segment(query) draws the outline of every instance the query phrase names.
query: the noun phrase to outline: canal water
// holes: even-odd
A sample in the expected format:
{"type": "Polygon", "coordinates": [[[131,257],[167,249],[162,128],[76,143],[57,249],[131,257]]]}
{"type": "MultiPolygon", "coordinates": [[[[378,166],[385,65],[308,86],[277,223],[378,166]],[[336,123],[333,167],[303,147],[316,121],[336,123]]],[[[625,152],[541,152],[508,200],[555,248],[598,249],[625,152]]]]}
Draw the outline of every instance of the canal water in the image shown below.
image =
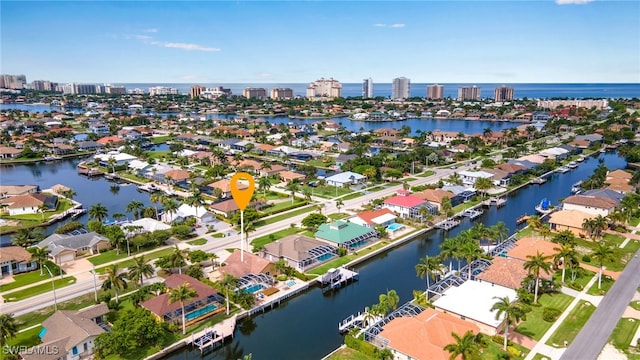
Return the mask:
{"type": "MultiPolygon", "coordinates": [[[[400,304],[410,300],[414,289],[425,290],[425,281],[416,276],[414,266],[421,257],[438,255],[439,245],[446,237],[451,237],[473,225],[467,218],[461,225],[446,233],[440,230],[429,232],[406,244],[371,259],[355,268],[360,274],[360,280],[333,293],[324,293],[316,287],[284,303],[280,307],[251,319],[240,321],[234,339],[219,349],[201,355],[199,350],[186,348],[169,355],[164,359],[222,359],[235,360],[241,358],[243,354],[252,354],[254,359],[319,359],[342,344],[343,338],[338,332],[338,322],[350,315],[378,302],[378,295],[392,289],[396,290],[400,297],[400,304]]],[[[576,169],[564,174],[555,174],[544,185],[532,185],[511,194],[506,205],[500,209],[492,208],[475,220],[490,226],[502,220],[513,232],[516,227],[516,219],[526,213],[535,214],[534,206],[545,196],[554,204],[570,195],[571,185],[590,176],[599,164],[597,158],[589,158],[576,169]]],[[[605,165],[612,170],[626,167],[625,160],[614,153],[603,155],[605,165]]]]}
{"type": "MultiPolygon", "coordinates": [[[[134,199],[141,202],[146,206],[154,205],[149,201],[149,194],[138,190],[136,185],[130,184],[118,184],[108,181],[102,177],[94,177],[90,178],[77,174],[76,166],[83,160],[77,159],[66,160],[50,162],[42,162],[26,165],[9,165],[0,167],[0,184],[5,185],[37,185],[42,189],[47,189],[57,184],[62,184],[74,190],[77,194],[73,199],[83,204],[88,209],[92,204],[100,203],[106,206],[110,215],[117,212],[125,214],[129,219],[133,219],[132,215],[126,212],[127,204],[134,199]]],[[[46,234],[50,234],[59,226],[71,220],[67,219],[64,221],[55,223],[43,229],[46,234]]],[[[0,239],[0,246],[5,246],[11,243],[11,235],[2,235],[0,239]]],[[[88,221],[88,214],[86,213],[75,220],[85,223],[88,221]]]]}

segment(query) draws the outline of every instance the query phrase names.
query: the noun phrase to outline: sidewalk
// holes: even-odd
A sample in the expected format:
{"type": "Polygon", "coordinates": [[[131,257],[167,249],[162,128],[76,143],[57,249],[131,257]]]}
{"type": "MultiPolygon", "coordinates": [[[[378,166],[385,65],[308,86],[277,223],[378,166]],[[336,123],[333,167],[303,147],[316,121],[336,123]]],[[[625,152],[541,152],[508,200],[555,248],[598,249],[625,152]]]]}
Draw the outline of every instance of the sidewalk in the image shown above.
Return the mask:
{"type": "MultiPolygon", "coordinates": [[[[578,293],[570,289],[566,289],[577,295],[567,308],[531,350],[525,359],[526,360],[532,360],[536,353],[538,353],[554,360],[559,359],[566,349],[567,348],[555,348],[545,344],[549,339],[568,316],[571,311],[576,307],[580,300],[591,301],[593,296],[586,294],[586,293],[591,286],[597,281],[598,278],[597,273],[585,287],[584,290],[578,293]]],[[[567,294],[571,295],[573,294],[567,291],[567,294]]],[[[563,293],[566,291],[563,287],[563,293]]]]}

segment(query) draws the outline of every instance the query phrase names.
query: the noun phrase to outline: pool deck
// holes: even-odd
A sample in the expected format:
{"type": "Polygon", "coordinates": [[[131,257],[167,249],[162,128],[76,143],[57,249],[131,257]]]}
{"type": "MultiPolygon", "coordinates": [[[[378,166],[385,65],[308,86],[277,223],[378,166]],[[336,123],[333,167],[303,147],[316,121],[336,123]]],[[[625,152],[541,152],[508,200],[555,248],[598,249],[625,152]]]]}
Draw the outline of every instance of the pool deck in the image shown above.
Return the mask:
{"type": "MultiPolygon", "coordinates": [[[[263,312],[280,304],[284,300],[308,289],[310,282],[306,282],[298,279],[295,280],[295,285],[289,286],[282,282],[276,287],[279,291],[269,296],[265,296],[262,299],[256,300],[256,304],[251,310],[241,313],[240,317],[250,316],[260,312],[263,312]]],[[[293,280],[287,280],[288,282],[293,280]]]]}

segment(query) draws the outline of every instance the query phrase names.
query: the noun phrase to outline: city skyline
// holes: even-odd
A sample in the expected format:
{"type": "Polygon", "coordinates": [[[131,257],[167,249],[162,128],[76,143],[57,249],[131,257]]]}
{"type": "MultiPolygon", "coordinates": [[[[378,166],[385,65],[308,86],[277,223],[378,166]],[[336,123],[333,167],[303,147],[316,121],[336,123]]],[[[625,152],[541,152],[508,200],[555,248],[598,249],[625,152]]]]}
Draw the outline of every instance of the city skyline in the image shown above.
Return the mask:
{"type": "Polygon", "coordinates": [[[2,2],[0,15],[2,34],[2,73],[25,74],[32,80],[47,79],[60,82],[107,83],[309,83],[321,77],[332,77],[344,83],[359,83],[365,76],[384,84],[401,75],[419,82],[464,83],[632,83],[640,81],[640,33],[628,30],[640,27],[640,6],[639,2],[609,1],[560,0],[539,2],[365,2],[295,2],[162,2],[162,7],[153,2],[49,2],[2,2]],[[464,26],[452,26],[452,18],[461,23],[482,20],[472,33],[464,26]]]}

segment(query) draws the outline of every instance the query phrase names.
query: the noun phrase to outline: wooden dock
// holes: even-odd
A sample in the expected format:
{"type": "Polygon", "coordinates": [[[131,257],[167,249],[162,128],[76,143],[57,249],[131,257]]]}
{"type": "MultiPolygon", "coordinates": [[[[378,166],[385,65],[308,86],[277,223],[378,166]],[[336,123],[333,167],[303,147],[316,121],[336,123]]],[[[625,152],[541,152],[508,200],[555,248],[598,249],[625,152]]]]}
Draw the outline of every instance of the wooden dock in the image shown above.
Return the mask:
{"type": "Polygon", "coordinates": [[[439,229],[441,229],[447,231],[455,227],[460,224],[460,221],[453,218],[449,218],[436,224],[435,227],[439,229]]]}
{"type": "Polygon", "coordinates": [[[319,279],[324,291],[324,288],[326,285],[328,289],[336,289],[341,287],[349,282],[357,281],[360,275],[356,272],[342,267],[335,269],[329,269],[327,273],[323,275],[319,279]]]}
{"type": "Polygon", "coordinates": [[[465,217],[469,217],[472,220],[476,219],[478,217],[484,213],[482,210],[476,209],[468,209],[463,212],[462,213],[461,215],[465,217]]]}
{"type": "Polygon", "coordinates": [[[497,197],[493,197],[489,199],[482,202],[482,206],[487,207],[495,206],[497,207],[501,207],[505,205],[506,205],[507,199],[503,197],[495,198],[497,197]]]}
{"type": "Polygon", "coordinates": [[[192,344],[198,347],[202,353],[207,347],[214,347],[223,344],[225,339],[233,336],[235,329],[237,317],[235,314],[232,318],[226,319],[210,328],[208,327],[196,334],[192,334],[190,338],[185,338],[185,344],[192,344]]]}

